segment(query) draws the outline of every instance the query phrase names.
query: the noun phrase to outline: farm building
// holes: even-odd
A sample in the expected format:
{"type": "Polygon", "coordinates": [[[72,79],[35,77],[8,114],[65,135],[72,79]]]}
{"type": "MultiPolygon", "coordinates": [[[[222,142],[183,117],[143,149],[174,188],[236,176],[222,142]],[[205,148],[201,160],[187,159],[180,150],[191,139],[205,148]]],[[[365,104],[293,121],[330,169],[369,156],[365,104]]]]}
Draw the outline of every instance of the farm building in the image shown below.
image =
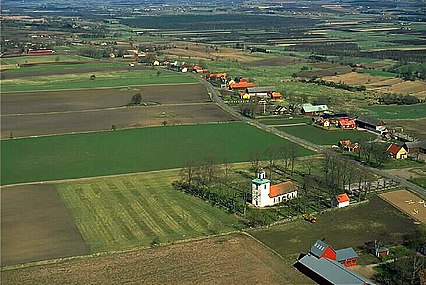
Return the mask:
{"type": "Polygon", "coordinates": [[[364,116],[360,116],[355,120],[357,127],[369,130],[380,133],[386,132],[386,128],[383,121],[373,118],[364,116]]]}
{"type": "Polygon", "coordinates": [[[319,117],[324,120],[328,120],[332,123],[336,123],[341,119],[347,119],[352,118],[354,117],[346,113],[332,113],[328,112],[323,114],[319,117]]]}
{"type": "Polygon", "coordinates": [[[406,159],[407,157],[408,152],[407,151],[403,146],[399,146],[396,144],[390,144],[386,151],[392,157],[396,159],[406,159]]]}
{"type": "Polygon", "coordinates": [[[193,71],[197,73],[202,73],[203,72],[203,68],[197,65],[196,65],[192,67],[193,71]]]}
{"type": "Polygon", "coordinates": [[[273,86],[267,86],[265,87],[250,87],[246,89],[246,93],[247,93],[252,97],[268,97],[272,98],[272,92],[273,94],[276,90],[277,89],[273,86]]]}
{"type": "Polygon", "coordinates": [[[414,153],[421,153],[425,154],[426,152],[426,140],[420,140],[422,141],[408,142],[407,142],[403,144],[403,148],[407,150],[409,154],[414,153]]]}
{"type": "Polygon", "coordinates": [[[359,153],[360,150],[359,147],[358,143],[353,143],[349,140],[343,140],[338,142],[338,147],[343,150],[351,152],[359,153]]]}
{"type": "Polygon", "coordinates": [[[51,55],[57,53],[53,50],[49,49],[42,49],[38,50],[30,50],[28,51],[28,55],[51,55]]]}
{"type": "Polygon", "coordinates": [[[297,190],[295,186],[291,181],[287,181],[274,185],[270,186],[270,180],[266,178],[266,174],[263,170],[257,171],[257,178],[252,180],[252,205],[259,207],[271,206],[297,197],[297,190]]]}
{"type": "Polygon", "coordinates": [[[286,113],[287,109],[283,106],[276,106],[273,112],[274,115],[282,115],[286,113]]]}
{"type": "Polygon", "coordinates": [[[335,196],[332,202],[333,205],[339,208],[340,208],[344,207],[349,206],[350,201],[349,196],[345,193],[343,193],[335,196]]]}
{"type": "Polygon", "coordinates": [[[340,118],[338,122],[338,124],[339,128],[344,129],[354,129],[356,128],[356,124],[354,119],[344,118],[340,118]]]}
{"type": "Polygon", "coordinates": [[[301,113],[305,115],[311,115],[309,116],[317,115],[326,111],[328,111],[328,106],[326,105],[313,105],[309,103],[307,103],[301,105],[301,113]]]}
{"type": "Polygon", "coordinates": [[[374,255],[378,258],[383,258],[389,255],[389,249],[387,247],[381,246],[379,246],[374,249],[374,255]]]}
{"type": "Polygon", "coordinates": [[[283,96],[281,96],[281,93],[277,92],[273,92],[271,95],[271,99],[275,99],[273,100],[279,99],[283,96]]]}

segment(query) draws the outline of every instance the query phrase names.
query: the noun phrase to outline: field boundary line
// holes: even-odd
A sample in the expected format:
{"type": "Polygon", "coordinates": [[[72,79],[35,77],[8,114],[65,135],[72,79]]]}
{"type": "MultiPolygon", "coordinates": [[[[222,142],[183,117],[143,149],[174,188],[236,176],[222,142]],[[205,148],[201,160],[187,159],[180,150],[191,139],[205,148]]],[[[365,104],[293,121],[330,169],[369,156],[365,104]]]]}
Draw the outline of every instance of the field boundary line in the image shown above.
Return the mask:
{"type": "Polygon", "coordinates": [[[213,238],[222,237],[241,234],[244,233],[240,230],[231,231],[212,235],[198,237],[175,241],[167,243],[161,243],[155,246],[140,246],[128,249],[117,250],[109,251],[103,251],[89,254],[51,259],[39,261],[29,262],[20,264],[4,266],[0,267],[0,272],[8,271],[40,266],[44,266],[58,264],[66,262],[76,261],[88,259],[92,258],[103,257],[118,254],[122,254],[164,247],[194,242],[201,241],[213,238]]]}
{"type": "Polygon", "coordinates": [[[267,245],[263,242],[255,237],[246,231],[244,229],[241,233],[249,237],[253,240],[260,244],[261,245],[265,248],[272,252],[273,254],[277,256],[281,259],[287,263],[288,261],[282,255],[272,248],[267,245]]]}
{"type": "Polygon", "coordinates": [[[188,85],[201,84],[197,82],[191,82],[189,83],[170,83],[150,84],[131,85],[121,86],[102,87],[86,88],[80,88],[60,89],[39,90],[25,91],[6,91],[1,93],[5,94],[26,93],[46,92],[53,91],[51,92],[64,91],[75,91],[90,90],[97,89],[101,90],[119,88],[137,87],[156,86],[165,86],[184,85],[188,85]]]}

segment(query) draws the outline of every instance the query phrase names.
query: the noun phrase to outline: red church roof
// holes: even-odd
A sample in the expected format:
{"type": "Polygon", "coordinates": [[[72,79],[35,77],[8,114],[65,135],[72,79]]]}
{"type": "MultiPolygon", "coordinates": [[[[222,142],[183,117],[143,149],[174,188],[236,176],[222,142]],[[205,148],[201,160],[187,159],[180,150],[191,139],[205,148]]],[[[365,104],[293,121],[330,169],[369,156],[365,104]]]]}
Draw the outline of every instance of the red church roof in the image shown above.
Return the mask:
{"type": "Polygon", "coordinates": [[[291,181],[288,181],[284,182],[274,185],[271,186],[270,189],[269,197],[272,198],[288,193],[295,191],[295,187],[293,183],[291,181]]]}

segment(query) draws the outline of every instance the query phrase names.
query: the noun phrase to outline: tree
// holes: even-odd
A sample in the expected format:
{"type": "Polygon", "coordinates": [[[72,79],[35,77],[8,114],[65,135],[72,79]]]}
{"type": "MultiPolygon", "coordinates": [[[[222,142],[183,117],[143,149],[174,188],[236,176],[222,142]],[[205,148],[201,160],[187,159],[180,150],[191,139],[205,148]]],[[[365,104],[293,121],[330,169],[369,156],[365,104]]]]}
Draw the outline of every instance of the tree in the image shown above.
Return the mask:
{"type": "Polygon", "coordinates": [[[268,160],[269,175],[269,179],[272,179],[272,174],[273,168],[275,164],[275,160],[277,159],[278,155],[278,148],[275,146],[271,146],[266,149],[266,156],[268,160]]]}
{"type": "Polygon", "coordinates": [[[378,167],[382,166],[382,164],[389,160],[389,157],[387,152],[386,151],[387,148],[386,145],[382,144],[373,144],[371,149],[373,160],[374,158],[375,163],[378,167]]]}
{"type": "Polygon", "coordinates": [[[136,93],[138,94],[133,95],[130,101],[130,104],[133,105],[140,105],[142,101],[142,97],[140,93],[136,93]]]}
{"type": "Polygon", "coordinates": [[[289,155],[291,166],[291,175],[293,175],[295,163],[295,160],[298,154],[299,150],[298,146],[295,144],[291,144],[289,148],[289,155]]]}
{"type": "Polygon", "coordinates": [[[90,80],[95,80],[96,78],[97,77],[93,74],[91,75],[90,76],[90,80]]]}
{"type": "Polygon", "coordinates": [[[160,70],[157,70],[156,75],[158,78],[160,76],[161,72],[160,70]]]}

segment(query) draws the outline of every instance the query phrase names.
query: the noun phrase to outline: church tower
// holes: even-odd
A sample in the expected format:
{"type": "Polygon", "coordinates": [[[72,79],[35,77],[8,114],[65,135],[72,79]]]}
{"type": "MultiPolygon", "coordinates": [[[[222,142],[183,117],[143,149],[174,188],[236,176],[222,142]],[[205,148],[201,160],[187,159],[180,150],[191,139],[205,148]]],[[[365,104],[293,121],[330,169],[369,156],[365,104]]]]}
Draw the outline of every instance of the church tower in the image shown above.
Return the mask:
{"type": "Polygon", "coordinates": [[[270,190],[270,180],[266,178],[266,172],[262,169],[257,171],[257,178],[252,180],[252,204],[257,207],[263,207],[269,205],[269,200],[270,200],[269,196],[270,190]]]}

